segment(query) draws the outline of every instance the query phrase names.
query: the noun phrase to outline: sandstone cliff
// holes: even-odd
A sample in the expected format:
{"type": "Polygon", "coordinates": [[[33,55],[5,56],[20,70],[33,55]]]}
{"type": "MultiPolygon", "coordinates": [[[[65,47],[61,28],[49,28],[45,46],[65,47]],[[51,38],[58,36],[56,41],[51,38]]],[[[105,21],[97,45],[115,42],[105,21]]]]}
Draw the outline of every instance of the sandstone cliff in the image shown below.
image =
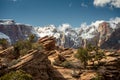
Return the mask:
{"type": "Polygon", "coordinates": [[[1,66],[3,67],[0,67],[0,75],[2,75],[11,71],[21,69],[30,74],[31,74],[34,80],[65,80],[61,74],[54,68],[52,67],[51,63],[48,59],[48,54],[44,54],[43,52],[40,52],[36,50],[35,50],[30,53],[22,57],[17,59],[17,60],[12,61],[7,64],[9,65],[5,67],[1,66]]]}
{"type": "Polygon", "coordinates": [[[22,40],[27,39],[30,34],[35,34],[35,32],[33,28],[31,27],[33,26],[28,25],[15,23],[13,20],[1,20],[0,23],[0,32],[6,35],[10,38],[12,44],[13,43],[14,43],[18,40],[22,40]]]}

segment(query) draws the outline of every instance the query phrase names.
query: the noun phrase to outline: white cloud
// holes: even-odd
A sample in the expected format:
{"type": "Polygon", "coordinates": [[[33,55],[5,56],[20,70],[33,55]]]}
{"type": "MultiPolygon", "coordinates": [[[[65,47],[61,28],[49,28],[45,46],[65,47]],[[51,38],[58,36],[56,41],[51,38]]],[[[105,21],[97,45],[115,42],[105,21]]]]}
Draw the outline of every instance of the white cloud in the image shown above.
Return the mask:
{"type": "Polygon", "coordinates": [[[91,23],[91,27],[92,26],[98,27],[100,23],[104,22],[104,20],[98,20],[96,21],[91,23]]]}
{"type": "Polygon", "coordinates": [[[93,4],[96,6],[104,7],[104,6],[108,5],[112,6],[116,8],[120,8],[120,0],[94,0],[93,4]]]}
{"type": "Polygon", "coordinates": [[[71,25],[67,23],[63,24],[58,27],[59,30],[65,32],[66,30],[71,28],[71,25]]]}
{"type": "Polygon", "coordinates": [[[111,5],[116,6],[114,7],[120,8],[120,0],[112,0],[111,5]]]}
{"type": "Polygon", "coordinates": [[[115,17],[117,18],[112,18],[111,17],[110,22],[117,24],[120,22],[120,17],[115,17]]]}
{"type": "Polygon", "coordinates": [[[120,23],[120,17],[115,17],[117,18],[112,18],[107,22],[109,22],[111,27],[114,29],[116,28],[116,24],[120,23]]]}
{"type": "Polygon", "coordinates": [[[94,27],[98,28],[100,23],[104,22],[108,22],[109,23],[111,28],[115,29],[116,28],[116,24],[120,23],[120,17],[117,17],[113,18],[109,18],[111,19],[107,21],[103,20],[98,20],[94,22],[91,23],[90,26],[96,26],[94,27]]]}
{"type": "Polygon", "coordinates": [[[82,28],[86,28],[88,26],[86,22],[85,22],[80,25],[82,28]]]}
{"type": "Polygon", "coordinates": [[[86,22],[82,23],[80,28],[84,31],[82,32],[81,37],[84,39],[93,38],[95,36],[90,33],[93,33],[95,31],[94,28],[88,29],[92,26],[86,24],[86,22]]]}
{"type": "Polygon", "coordinates": [[[100,6],[102,7],[105,6],[108,2],[109,4],[111,0],[94,0],[94,3],[92,3],[96,6],[100,6]]]}
{"type": "Polygon", "coordinates": [[[89,6],[83,3],[81,3],[81,6],[83,7],[87,7],[89,6]]]}

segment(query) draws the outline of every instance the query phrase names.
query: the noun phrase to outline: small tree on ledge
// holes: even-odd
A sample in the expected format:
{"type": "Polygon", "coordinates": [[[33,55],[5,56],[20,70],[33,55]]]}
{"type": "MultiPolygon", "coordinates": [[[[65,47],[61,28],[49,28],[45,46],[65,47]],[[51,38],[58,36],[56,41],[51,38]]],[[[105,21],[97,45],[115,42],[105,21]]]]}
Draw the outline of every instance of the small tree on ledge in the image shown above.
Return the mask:
{"type": "Polygon", "coordinates": [[[89,55],[87,49],[81,47],[77,50],[77,54],[76,52],[75,57],[79,59],[83,64],[85,69],[86,69],[87,63],[88,65],[89,55]]]}
{"type": "Polygon", "coordinates": [[[2,38],[1,40],[0,38],[0,45],[4,48],[2,49],[6,49],[9,45],[9,41],[8,43],[7,39],[2,38]]]}

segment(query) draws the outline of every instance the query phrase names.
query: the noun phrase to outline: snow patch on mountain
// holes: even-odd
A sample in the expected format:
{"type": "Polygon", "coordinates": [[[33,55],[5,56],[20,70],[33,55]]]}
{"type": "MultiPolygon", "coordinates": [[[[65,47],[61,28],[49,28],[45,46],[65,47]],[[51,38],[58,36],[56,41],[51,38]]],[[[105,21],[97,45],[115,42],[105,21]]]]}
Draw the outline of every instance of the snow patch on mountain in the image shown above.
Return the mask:
{"type": "Polygon", "coordinates": [[[58,27],[58,30],[64,32],[65,32],[71,29],[72,27],[70,24],[66,23],[67,24],[63,24],[58,27]]]}
{"type": "Polygon", "coordinates": [[[10,42],[11,44],[11,42],[10,38],[6,35],[4,33],[0,32],[0,39],[4,39],[3,38],[8,40],[8,42],[10,42]]]}
{"type": "Polygon", "coordinates": [[[38,36],[40,37],[49,36],[53,36],[57,38],[61,37],[60,36],[58,32],[57,31],[56,27],[54,25],[50,25],[50,26],[41,27],[37,27],[33,28],[36,29],[34,30],[38,32],[38,36]]]}
{"type": "Polygon", "coordinates": [[[0,21],[0,25],[10,25],[15,24],[14,20],[10,19],[3,19],[1,20],[0,21]]]}
{"type": "Polygon", "coordinates": [[[91,26],[96,26],[94,27],[98,28],[99,24],[106,21],[102,20],[98,20],[96,21],[91,23],[91,26]]]}
{"type": "Polygon", "coordinates": [[[110,21],[107,22],[109,23],[111,28],[114,29],[118,28],[117,27],[117,24],[120,23],[120,17],[115,17],[117,18],[111,18],[110,21]]]}
{"type": "Polygon", "coordinates": [[[69,24],[65,23],[65,24],[60,25],[57,27],[54,25],[50,25],[42,27],[35,27],[35,29],[38,33],[40,38],[41,37],[48,36],[52,36],[56,37],[58,44],[63,46],[66,47],[78,47],[84,44],[83,40],[85,39],[88,40],[88,41],[97,37],[99,37],[99,35],[98,28],[101,23],[105,22],[109,23],[109,25],[112,29],[116,29],[117,27],[116,25],[120,22],[120,18],[118,17],[115,18],[108,21],[100,20],[96,20],[98,21],[93,22],[89,25],[88,25],[85,23],[81,24],[80,27],[76,28],[74,28],[69,24]]]}

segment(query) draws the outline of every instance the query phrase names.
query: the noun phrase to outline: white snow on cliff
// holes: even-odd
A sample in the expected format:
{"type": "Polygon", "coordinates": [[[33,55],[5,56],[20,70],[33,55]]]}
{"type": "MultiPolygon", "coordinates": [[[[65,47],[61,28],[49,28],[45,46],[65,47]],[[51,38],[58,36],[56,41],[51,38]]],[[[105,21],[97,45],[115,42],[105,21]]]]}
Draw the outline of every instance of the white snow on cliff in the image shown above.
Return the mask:
{"type": "MultiPolygon", "coordinates": [[[[103,22],[107,22],[109,23],[111,28],[114,29],[116,29],[117,26],[116,26],[119,22],[120,24],[120,18],[118,17],[114,18],[113,18],[108,21],[100,20],[96,20],[98,21],[93,22],[89,25],[88,26],[86,22],[85,24],[85,22],[78,27],[76,28],[72,27],[71,25],[67,23],[57,26],[53,25],[53,24],[41,27],[35,27],[31,28],[31,33],[38,35],[36,36],[39,37],[49,36],[53,36],[57,39],[58,43],[63,43],[68,46],[77,46],[81,44],[83,39],[87,39],[88,40],[94,38],[96,35],[99,24],[103,22]]],[[[0,20],[0,25],[12,25],[16,24],[17,25],[21,25],[20,23],[16,23],[12,20],[0,20]]],[[[0,38],[5,38],[9,40],[10,42],[10,38],[6,35],[2,33],[0,33],[0,38]]]]}
{"type": "Polygon", "coordinates": [[[1,21],[0,19],[0,24],[3,25],[10,25],[15,24],[14,20],[10,19],[2,19],[1,21]]]}
{"type": "Polygon", "coordinates": [[[3,33],[0,32],[0,39],[4,39],[2,38],[9,40],[7,41],[11,43],[11,41],[9,37],[3,33]]]}

